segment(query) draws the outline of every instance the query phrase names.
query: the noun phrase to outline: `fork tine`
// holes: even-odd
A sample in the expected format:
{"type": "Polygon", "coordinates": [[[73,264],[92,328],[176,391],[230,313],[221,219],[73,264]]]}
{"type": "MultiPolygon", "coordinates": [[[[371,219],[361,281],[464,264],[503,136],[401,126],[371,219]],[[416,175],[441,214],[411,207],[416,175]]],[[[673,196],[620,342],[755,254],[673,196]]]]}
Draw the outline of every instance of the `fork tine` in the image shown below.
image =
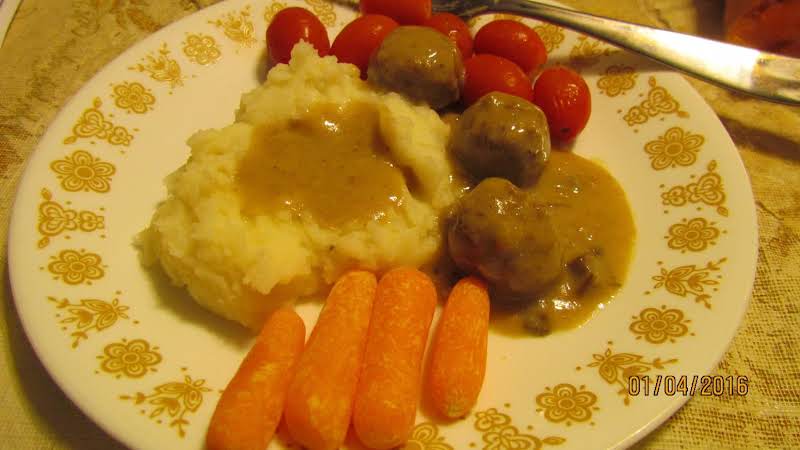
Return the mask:
{"type": "Polygon", "coordinates": [[[357,12],[359,9],[359,0],[328,0],[329,2],[330,3],[356,10],[357,12]]]}
{"type": "Polygon", "coordinates": [[[433,12],[443,12],[455,14],[465,19],[468,19],[489,10],[490,5],[494,1],[486,0],[432,0],[433,12]]]}

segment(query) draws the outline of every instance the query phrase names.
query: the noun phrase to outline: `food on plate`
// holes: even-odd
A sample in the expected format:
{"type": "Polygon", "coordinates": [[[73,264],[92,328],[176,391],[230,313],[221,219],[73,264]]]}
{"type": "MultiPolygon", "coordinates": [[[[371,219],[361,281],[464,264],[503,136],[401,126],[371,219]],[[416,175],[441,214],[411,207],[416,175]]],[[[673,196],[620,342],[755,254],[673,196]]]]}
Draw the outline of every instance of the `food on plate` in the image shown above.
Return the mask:
{"type": "Polygon", "coordinates": [[[223,129],[201,131],[191,138],[192,157],[167,180],[168,195],[139,239],[144,263],[158,263],[174,283],[186,287],[197,302],[216,313],[258,330],[268,313],[293,300],[319,296],[346,271],[356,267],[380,273],[398,266],[423,267],[443,274],[453,262],[465,275],[476,274],[488,280],[494,303],[517,307],[517,325],[541,334],[567,326],[549,310],[556,296],[566,302],[578,302],[622,281],[624,270],[609,269],[607,246],[619,246],[620,267],[625,267],[633,229],[623,194],[612,209],[628,219],[630,235],[616,243],[598,241],[593,233],[578,254],[565,252],[577,238],[562,228],[591,229],[596,218],[604,228],[615,221],[611,216],[583,214],[593,209],[581,203],[601,192],[612,192],[613,179],[600,168],[573,155],[559,157],[559,164],[551,163],[550,139],[572,140],[589,118],[591,102],[585,80],[562,66],[544,70],[534,86],[519,65],[498,55],[479,54],[466,58],[464,82],[461,51],[447,35],[428,26],[397,26],[391,17],[364,15],[348,25],[334,43],[334,53],[350,64],[339,64],[335,57],[320,57],[314,46],[304,41],[316,19],[306,10],[290,7],[278,14],[268,28],[288,39],[273,39],[269,45],[296,43],[288,63],[272,67],[264,85],[243,96],[234,124],[223,129]],[[470,107],[447,124],[432,108],[440,108],[460,100],[470,107]],[[555,188],[583,181],[576,198],[552,198],[555,188]],[[562,169],[569,174],[565,180],[556,179],[562,169]],[[360,78],[369,59],[366,82],[360,78]]]}
{"type": "Polygon", "coordinates": [[[331,47],[331,55],[336,56],[339,62],[354,64],[360,69],[362,79],[366,79],[370,57],[374,54],[387,35],[397,27],[398,23],[389,17],[375,14],[368,14],[357,18],[344,27],[335,39],[331,47]]]}
{"type": "Polygon", "coordinates": [[[392,31],[384,40],[370,61],[368,72],[368,80],[375,85],[391,91],[399,92],[414,101],[428,104],[431,108],[440,109],[458,100],[464,81],[464,68],[461,56],[457,47],[449,38],[430,28],[419,26],[401,26],[392,31]]]}
{"type": "Polygon", "coordinates": [[[292,438],[301,445],[313,450],[337,450],[343,443],[350,423],[354,397],[367,338],[368,329],[378,282],[372,273],[363,271],[351,271],[342,276],[332,288],[304,350],[296,366],[295,375],[288,388],[284,413],[287,427],[292,438]]]}
{"type": "Polygon", "coordinates": [[[431,0],[359,0],[361,12],[365,14],[379,14],[391,17],[402,25],[421,25],[431,16],[432,8],[432,4],[431,0]]]}
{"type": "Polygon", "coordinates": [[[588,122],[591,112],[591,95],[587,84],[580,74],[564,66],[556,66],[543,71],[536,80],[533,91],[533,102],[543,110],[547,118],[551,136],[555,140],[566,142],[574,139],[585,127],[588,122]]]}
{"type": "Polygon", "coordinates": [[[317,51],[319,55],[323,56],[327,55],[330,49],[330,45],[326,28],[314,14],[304,8],[296,7],[290,7],[282,10],[275,15],[267,30],[267,40],[269,55],[275,63],[288,63],[291,57],[291,51],[298,42],[303,41],[310,43],[317,51]]]}
{"type": "Polygon", "coordinates": [[[320,58],[309,44],[296,45],[290,64],[273,67],[264,85],[244,95],[234,124],[223,129],[200,131],[189,140],[192,153],[187,163],[167,178],[168,198],[159,205],[148,228],[138,238],[145,264],[159,264],[175,284],[185,286],[196,301],[219,315],[258,329],[269,312],[298,298],[320,295],[343,273],[354,266],[379,271],[403,265],[418,267],[433,260],[442,250],[441,216],[460,192],[445,150],[450,128],[429,107],[414,105],[395,93],[378,93],[360,78],[355,66],[337,63],[334,57],[320,58]]]}
{"type": "Polygon", "coordinates": [[[485,95],[495,91],[517,96],[529,101],[533,100],[533,89],[530,78],[514,63],[506,58],[489,54],[477,54],[465,60],[465,78],[462,101],[467,106],[471,105],[485,95]]]}
{"type": "Polygon", "coordinates": [[[426,391],[430,398],[433,409],[443,417],[453,419],[466,416],[475,404],[482,387],[486,368],[490,305],[487,286],[481,279],[472,276],[461,279],[453,288],[448,298],[438,324],[430,350],[431,354],[426,383],[426,391]]]}
{"type": "Polygon", "coordinates": [[[277,428],[283,413],[287,389],[294,373],[294,368],[303,348],[305,337],[305,327],[302,320],[293,309],[287,307],[276,310],[267,320],[256,341],[222,394],[218,402],[207,433],[206,446],[208,450],[253,450],[266,448],[277,428]]]}
{"type": "Polygon", "coordinates": [[[404,198],[405,179],[402,172],[392,165],[384,155],[390,152],[380,133],[376,107],[367,103],[351,102],[345,105],[325,103],[309,107],[308,111],[287,124],[257,129],[253,136],[254,144],[240,163],[237,175],[237,185],[242,210],[248,217],[259,217],[286,211],[297,216],[308,214],[310,220],[329,228],[339,228],[354,220],[371,221],[402,205],[404,198]]]}
{"type": "Polygon", "coordinates": [[[456,15],[448,13],[435,13],[425,22],[425,26],[435,29],[447,36],[456,44],[460,51],[462,58],[467,58],[471,56],[473,52],[473,41],[470,29],[464,21],[456,15]]]}
{"type": "Polygon", "coordinates": [[[571,140],[587,125],[591,104],[588,87],[579,74],[560,67],[545,69],[533,85],[526,72],[535,72],[545,59],[534,30],[500,21],[489,24],[476,39],[475,55],[467,26],[455,16],[430,14],[430,2],[366,1],[361,8],[369,13],[352,21],[335,39],[328,58],[327,34],[313,14],[299,7],[280,11],[268,28],[269,51],[277,62],[263,86],[243,95],[234,125],[196,133],[190,140],[191,158],[167,179],[168,196],[138,240],[145,263],[158,263],[175,283],[186,287],[198,303],[221,315],[256,329],[269,316],[258,339],[220,399],[207,436],[208,448],[265,448],[282,416],[293,440],[309,450],[339,449],[351,425],[357,438],[370,449],[388,449],[403,445],[412,433],[423,382],[436,414],[449,419],[465,417],[476,403],[485,376],[491,305],[498,330],[538,336],[579,324],[617,291],[625,276],[636,231],[623,190],[602,167],[571,153],[551,152],[551,139],[571,140]],[[303,297],[318,297],[333,283],[305,349],[303,321],[286,304],[303,297]],[[430,366],[424,375],[422,365],[439,290],[461,276],[449,296],[432,342],[430,366]],[[467,109],[450,108],[447,122],[435,111],[458,103],[467,109]]]}
{"type": "Polygon", "coordinates": [[[547,61],[547,51],[541,38],[532,28],[519,21],[504,19],[492,21],[485,25],[476,33],[474,41],[474,52],[480,54],[490,54],[503,57],[514,62],[527,74],[533,73],[547,61]]]}
{"type": "Polygon", "coordinates": [[[422,361],[431,322],[437,302],[436,288],[432,280],[424,273],[414,268],[404,267],[391,270],[382,276],[378,284],[353,409],[353,425],[359,440],[369,448],[383,450],[397,447],[407,442],[415,423],[417,406],[420,392],[422,361]]]}
{"type": "Polygon", "coordinates": [[[492,296],[493,306],[497,306],[497,328],[517,334],[545,335],[553,331],[571,328],[585,322],[599,306],[614,296],[625,279],[636,235],[636,229],[625,193],[615,178],[600,165],[569,152],[554,151],[537,184],[527,192],[539,207],[545,209],[556,235],[562,254],[558,277],[546,288],[524,299],[512,298],[510,302],[497,295],[492,296]]]}
{"type": "Polygon", "coordinates": [[[449,150],[454,159],[460,163],[471,178],[476,181],[491,177],[506,178],[518,186],[533,186],[547,163],[550,153],[550,136],[545,115],[537,106],[521,98],[498,92],[493,92],[486,95],[464,111],[451,132],[449,150]]]}
{"type": "Polygon", "coordinates": [[[468,273],[479,274],[490,283],[493,302],[526,302],[557,279],[562,270],[563,250],[550,216],[542,205],[537,204],[533,196],[503,178],[487,178],[459,200],[449,227],[448,240],[449,253],[457,266],[468,273]]]}

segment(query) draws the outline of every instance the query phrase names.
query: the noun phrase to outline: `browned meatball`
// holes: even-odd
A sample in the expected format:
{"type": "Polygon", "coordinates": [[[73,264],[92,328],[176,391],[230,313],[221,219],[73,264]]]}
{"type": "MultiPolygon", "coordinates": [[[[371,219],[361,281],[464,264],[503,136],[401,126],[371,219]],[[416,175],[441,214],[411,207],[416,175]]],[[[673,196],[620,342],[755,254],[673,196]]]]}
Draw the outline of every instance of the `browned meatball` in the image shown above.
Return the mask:
{"type": "Polygon", "coordinates": [[[547,120],[542,110],[532,103],[518,97],[498,92],[494,92],[486,95],[466,110],[454,128],[450,143],[450,150],[453,156],[474,179],[479,180],[489,177],[499,177],[506,178],[521,187],[531,186],[535,183],[549,158],[550,150],[550,140],[547,120]]]}
{"type": "Polygon", "coordinates": [[[428,27],[410,26],[402,26],[397,28],[387,36],[371,59],[368,69],[368,80],[375,85],[403,94],[414,101],[426,103],[435,109],[443,108],[459,99],[464,80],[464,67],[459,51],[454,43],[444,35],[428,27]]]}
{"type": "Polygon", "coordinates": [[[449,252],[456,265],[463,270],[481,275],[491,284],[493,299],[506,302],[533,301],[536,294],[551,286],[557,280],[563,269],[562,249],[547,213],[533,202],[529,194],[519,189],[507,180],[498,178],[487,178],[461,199],[457,205],[449,228],[448,239],[449,252]]]}

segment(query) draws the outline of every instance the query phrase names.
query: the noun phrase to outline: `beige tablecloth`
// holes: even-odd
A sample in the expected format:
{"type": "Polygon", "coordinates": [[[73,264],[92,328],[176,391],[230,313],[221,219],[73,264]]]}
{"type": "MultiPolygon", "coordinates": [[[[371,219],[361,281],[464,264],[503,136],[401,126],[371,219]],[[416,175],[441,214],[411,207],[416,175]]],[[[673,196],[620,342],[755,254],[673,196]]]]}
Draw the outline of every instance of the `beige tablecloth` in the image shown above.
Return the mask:
{"type": "MultiPolygon", "coordinates": [[[[214,2],[210,0],[23,0],[0,53],[0,261],[4,280],[0,324],[0,449],[107,449],[122,448],[92,423],[68,401],[40,364],[21,329],[7,282],[6,255],[7,220],[18,180],[26,159],[58,109],[86,80],[128,46],[166,24],[214,2]]],[[[725,375],[748,375],[751,389],[746,397],[695,397],[664,425],[638,445],[644,448],[800,448],[800,217],[800,110],[744,99],[697,81],[693,83],[713,106],[736,143],[750,173],[758,207],[761,247],[753,297],[743,325],[716,372],[725,375]]],[[[722,0],[625,0],[596,2],[589,0],[563,0],[567,4],[586,11],[712,36],[719,33],[722,0]]]]}

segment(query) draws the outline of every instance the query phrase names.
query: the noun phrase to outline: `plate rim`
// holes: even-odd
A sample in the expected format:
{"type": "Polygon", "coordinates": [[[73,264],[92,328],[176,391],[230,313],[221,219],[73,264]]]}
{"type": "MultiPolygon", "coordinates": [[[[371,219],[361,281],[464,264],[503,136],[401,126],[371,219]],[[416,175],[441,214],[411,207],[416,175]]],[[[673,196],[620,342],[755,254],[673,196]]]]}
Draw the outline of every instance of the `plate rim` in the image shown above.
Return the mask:
{"type": "Polygon", "coordinates": [[[43,357],[42,342],[31,331],[32,324],[19,313],[18,286],[14,281],[18,276],[19,267],[12,262],[15,258],[17,245],[24,245],[14,236],[19,232],[22,213],[17,208],[21,193],[27,179],[33,176],[33,163],[37,154],[41,156],[41,141],[52,129],[53,125],[60,122],[70,109],[84,93],[90,92],[94,85],[94,81],[116,63],[155,43],[165,34],[179,28],[198,14],[210,14],[225,7],[230,3],[242,0],[222,0],[178,19],[151,33],[127,48],[106,63],[82,84],[60,107],[49,123],[26,160],[15,187],[8,228],[7,245],[7,255],[8,279],[15,312],[31,347],[50,378],[73,405],[92,422],[115,441],[129,448],[135,448],[105,421],[98,412],[91,408],[64,384],[64,380],[56,375],[61,371],[50,361],[43,357]]]}
{"type": "MultiPolygon", "coordinates": [[[[752,206],[748,211],[752,212],[750,220],[750,226],[754,232],[751,241],[748,246],[750,250],[749,266],[742,271],[751,274],[747,279],[746,293],[741,310],[736,319],[736,326],[731,328],[731,332],[727,338],[727,344],[723,346],[715,357],[709,359],[710,363],[700,376],[712,374],[732,346],[734,340],[742,328],[745,316],[750,306],[757,273],[760,234],[757,211],[755,207],[755,198],[749,173],[745,165],[738,148],[718,115],[704,97],[691,84],[687,79],[688,75],[670,69],[670,73],[680,76],[683,84],[690,88],[686,92],[695,97],[700,107],[706,109],[706,113],[714,117],[714,122],[723,132],[725,143],[735,150],[737,158],[727,162],[736,164],[736,170],[742,173],[747,181],[745,188],[745,197],[752,202],[752,206]]],[[[666,422],[692,399],[692,396],[677,396],[671,404],[638,430],[619,442],[614,448],[628,448],[645,438],[666,422]]]]}
{"type": "MultiPolygon", "coordinates": [[[[23,245],[16,237],[21,231],[22,213],[17,208],[23,188],[29,178],[34,177],[33,168],[37,156],[42,157],[41,140],[51,131],[54,124],[60,123],[79,99],[94,88],[94,81],[116,63],[148,48],[170,32],[182,29],[183,25],[197,15],[211,15],[233,3],[241,3],[245,0],[223,0],[173,21],[128,47],[106,63],[90,77],[68,98],[62,103],[27,158],[21,171],[14,191],[7,236],[8,280],[14,308],[28,342],[50,378],[76,408],[115,441],[127,447],[136,448],[101,417],[100,412],[91,408],[88,401],[80,399],[65,383],[64,378],[57,375],[64,372],[50,360],[43,358],[47,344],[31,332],[33,326],[19,311],[19,282],[15,283],[22,268],[14,262],[21,253],[17,247],[23,245]]],[[[727,344],[709,361],[705,374],[711,374],[730,348],[735,337],[741,329],[752,298],[752,293],[757,272],[759,246],[759,232],[757,212],[755,206],[748,209],[751,214],[750,226],[754,232],[752,242],[748,243],[750,264],[740,270],[753,274],[747,278],[747,289],[736,324],[726,338],[727,344]]],[[[743,174],[747,180],[745,196],[755,204],[751,180],[738,148],[717,114],[708,102],[688,81],[685,75],[673,70],[664,70],[668,75],[681,75],[681,84],[688,88],[684,91],[694,97],[694,103],[705,109],[704,116],[713,115],[715,124],[724,136],[725,144],[734,150],[737,156],[736,160],[731,159],[726,162],[736,164],[735,170],[743,174]]],[[[673,416],[692,397],[678,396],[639,429],[617,442],[612,448],[627,448],[647,436],[673,416]]],[[[556,1],[544,0],[544,2],[562,6],[566,6],[556,1]]],[[[326,0],[330,3],[339,4],[335,1],[326,0]]]]}

